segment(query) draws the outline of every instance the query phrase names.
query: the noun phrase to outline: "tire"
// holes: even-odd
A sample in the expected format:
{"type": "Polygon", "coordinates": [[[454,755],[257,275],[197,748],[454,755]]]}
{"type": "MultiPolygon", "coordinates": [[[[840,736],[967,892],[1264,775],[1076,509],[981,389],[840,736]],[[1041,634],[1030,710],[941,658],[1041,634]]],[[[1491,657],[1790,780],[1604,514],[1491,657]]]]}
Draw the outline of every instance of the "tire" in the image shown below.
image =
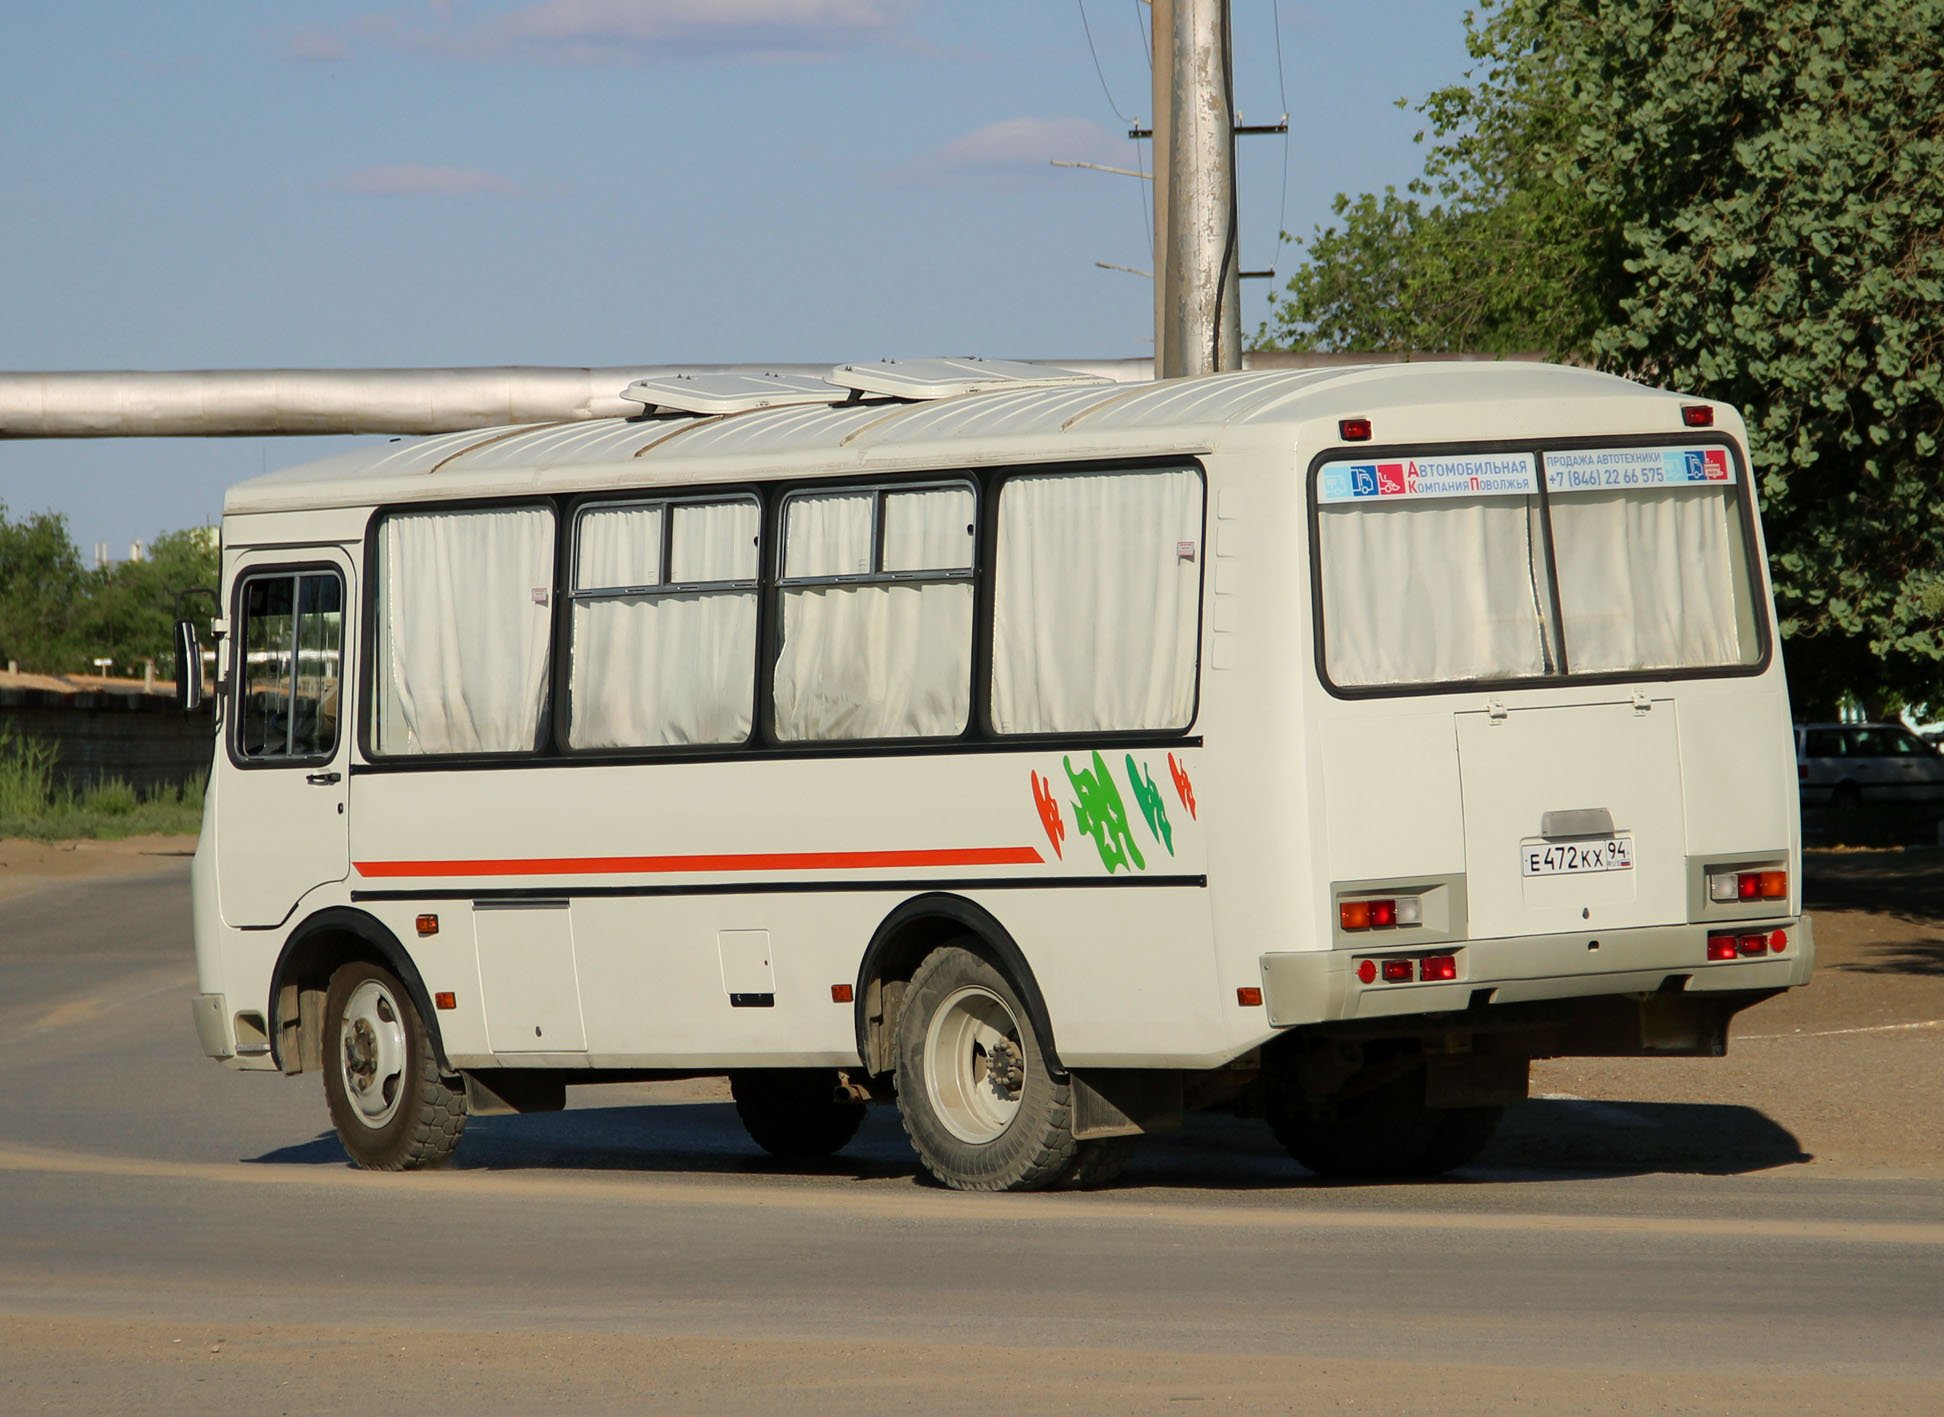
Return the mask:
{"type": "Polygon", "coordinates": [[[922,960],[906,992],[897,1024],[897,1086],[903,1126],[926,1171],[945,1187],[971,1191],[1026,1191],[1099,1186],[1118,1174],[1133,1147],[1127,1137],[1085,1142],[1073,1138],[1071,1084],[1049,1068],[1040,1038],[1011,981],[985,957],[956,944],[939,949],[922,960]]]}
{"type": "Polygon", "coordinates": [[[455,1150],[467,1118],[462,1087],[441,1076],[428,1033],[408,991],[388,969],[364,960],[342,965],[330,979],[324,1015],[324,1088],[332,1126],[353,1162],[362,1168],[387,1171],[415,1170],[443,1164],[455,1150]]]}
{"type": "Polygon", "coordinates": [[[1267,1100],[1267,1120],[1278,1141],[1293,1159],[1319,1176],[1334,1179],[1418,1178],[1442,1174],[1473,1160],[1490,1141],[1504,1112],[1499,1106],[1433,1110],[1425,1103],[1423,1067],[1414,1066],[1382,1076],[1353,1076],[1337,1094],[1316,1107],[1272,1080],[1267,1100]]]}
{"type": "Polygon", "coordinates": [[[839,1094],[839,1076],[835,1069],[766,1069],[730,1073],[730,1083],[737,1114],[749,1136],[766,1152],[781,1160],[819,1160],[835,1154],[852,1140],[866,1116],[866,1103],[839,1094]]]}

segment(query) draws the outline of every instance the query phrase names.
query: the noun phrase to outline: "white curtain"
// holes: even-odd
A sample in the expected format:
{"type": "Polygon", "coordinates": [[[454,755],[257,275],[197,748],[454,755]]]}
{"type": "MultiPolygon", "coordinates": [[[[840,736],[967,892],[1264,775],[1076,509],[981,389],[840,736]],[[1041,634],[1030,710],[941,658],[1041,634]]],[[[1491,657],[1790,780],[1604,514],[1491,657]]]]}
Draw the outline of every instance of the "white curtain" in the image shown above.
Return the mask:
{"type": "MultiPolygon", "coordinates": [[[[575,748],[638,747],[743,742],[751,733],[757,597],[752,589],[632,595],[578,600],[574,608],[568,744],[575,748]]],[[[752,501],[595,510],[582,514],[578,589],[755,580],[760,513],[752,501]],[[661,518],[672,517],[671,567],[659,566],[661,518]],[[653,549],[644,554],[614,551],[615,544],[648,538],[653,549]]]]}
{"type": "MultiPolygon", "coordinates": [[[[785,588],[782,595],[783,639],[773,678],[776,734],[785,741],[948,736],[963,732],[969,717],[973,587],[968,580],[785,588]]],[[[786,576],[871,574],[875,571],[956,571],[971,567],[972,491],[956,487],[884,494],[882,566],[872,566],[871,492],[794,497],[786,504],[786,576]]]]}
{"type": "Polygon", "coordinates": [[[660,564],[664,508],[659,505],[636,507],[590,509],[581,514],[578,525],[575,579],[575,589],[623,589],[663,584],[664,580],[660,564]]]}
{"type": "Polygon", "coordinates": [[[538,745],[546,700],[554,550],[554,516],[546,508],[404,514],[385,519],[379,537],[378,713],[374,748],[380,753],[397,755],[530,750],[538,745]]]}
{"type": "Polygon", "coordinates": [[[1574,673],[1719,666],[1740,663],[1755,641],[1742,635],[1743,610],[1735,591],[1731,491],[1722,487],[1676,487],[1554,494],[1551,503],[1559,592],[1569,664],[1574,673]]]}
{"type": "Polygon", "coordinates": [[[1325,505],[1319,514],[1325,659],[1330,681],[1346,687],[1537,676],[1548,671],[1540,596],[1543,556],[1535,538],[1530,497],[1399,499],[1393,504],[1366,502],[1325,505]]]}
{"type": "Polygon", "coordinates": [[[1203,484],[1192,470],[1146,473],[1031,475],[1008,479],[1000,493],[991,714],[996,731],[1010,734],[1182,728],[1193,713],[1198,631],[1203,484]]]}
{"type": "Polygon", "coordinates": [[[973,564],[974,538],[973,534],[974,502],[970,488],[952,487],[905,493],[886,493],[883,504],[883,570],[888,572],[924,570],[969,570],[973,564]]]}
{"type": "Polygon", "coordinates": [[[789,499],[786,510],[784,575],[791,578],[870,574],[871,570],[871,512],[873,496],[869,491],[795,496],[789,499]]]}

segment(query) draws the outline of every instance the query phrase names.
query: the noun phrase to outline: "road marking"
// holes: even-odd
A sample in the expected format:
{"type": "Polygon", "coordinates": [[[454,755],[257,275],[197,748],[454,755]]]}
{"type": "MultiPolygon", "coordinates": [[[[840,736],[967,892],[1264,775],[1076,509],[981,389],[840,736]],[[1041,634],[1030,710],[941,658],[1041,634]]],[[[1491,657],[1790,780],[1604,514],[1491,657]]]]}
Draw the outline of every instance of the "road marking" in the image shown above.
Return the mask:
{"type": "Polygon", "coordinates": [[[1944,1019],[1927,1021],[1805,1032],[1799,1030],[1791,1033],[1755,1035],[1735,1035],[1733,1042],[1769,1041],[1802,1038],[1814,1038],[1931,1029],[1944,1026],[1944,1019]]]}
{"type": "Polygon", "coordinates": [[[1786,1241],[1944,1247],[1944,1223],[1798,1220],[1741,1216],[1640,1216],[1344,1210],[1299,1205],[1259,1208],[1210,1209],[1184,1202],[1143,1200],[1101,1192],[1090,1196],[935,1194],[914,1189],[863,1194],[806,1188],[760,1176],[518,1173],[456,1170],[400,1174],[357,1171],[353,1168],[174,1161],[0,1145],[0,1172],[103,1177],[131,1180],[377,1189],[399,1198],[414,1195],[445,1201],[460,1197],[531,1200],[557,1198],[661,1207],[674,1203],[700,1208],[832,1213],[977,1225],[1057,1222],[1065,1226],[1148,1224],[1205,1230],[1297,1231],[1318,1229],[1496,1233],[1524,1235],[1598,1232],[1725,1239],[1766,1238],[1786,1241]]]}

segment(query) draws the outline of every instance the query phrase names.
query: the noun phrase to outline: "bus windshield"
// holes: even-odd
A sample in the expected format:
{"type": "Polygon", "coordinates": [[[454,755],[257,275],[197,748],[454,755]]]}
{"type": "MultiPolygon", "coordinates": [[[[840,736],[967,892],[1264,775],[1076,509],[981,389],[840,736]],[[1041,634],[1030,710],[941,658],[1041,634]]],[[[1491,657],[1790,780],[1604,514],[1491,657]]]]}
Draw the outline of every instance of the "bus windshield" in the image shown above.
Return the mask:
{"type": "Polygon", "coordinates": [[[1341,689],[1376,690],[1655,672],[1694,673],[1756,665],[1763,652],[1736,459],[1722,446],[1633,446],[1333,459],[1317,468],[1316,507],[1323,666],[1327,682],[1341,689]]]}

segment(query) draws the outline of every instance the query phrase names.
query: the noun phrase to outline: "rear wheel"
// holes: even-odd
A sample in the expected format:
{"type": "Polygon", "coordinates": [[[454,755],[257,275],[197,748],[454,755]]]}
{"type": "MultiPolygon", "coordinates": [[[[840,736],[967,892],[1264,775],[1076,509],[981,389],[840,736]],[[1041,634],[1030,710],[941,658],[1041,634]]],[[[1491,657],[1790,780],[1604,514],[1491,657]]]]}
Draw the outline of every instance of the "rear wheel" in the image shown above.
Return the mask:
{"type": "Polygon", "coordinates": [[[948,945],[923,960],[906,991],[897,1029],[897,1079],[900,1109],[906,1131],[926,1170],[944,1185],[960,1190],[1019,1191],[1104,1184],[1120,1171],[1131,1148],[1125,1139],[1082,1142],[1072,1137],[1072,1084],[1052,1072],[1037,1032],[1011,981],[987,959],[967,948],[948,945]]]}
{"type": "Polygon", "coordinates": [[[440,1165],[453,1154],[467,1119],[461,1086],[441,1076],[427,1030],[408,992],[389,970],[365,960],[344,964],[332,976],[325,1000],[324,1081],[327,1105],[336,1133],[353,1162],[368,1169],[399,1171],[440,1165]]]}
{"type": "Polygon", "coordinates": [[[1338,1180],[1439,1175],[1473,1160],[1490,1141],[1505,1110],[1499,1106],[1435,1109],[1426,1104],[1423,1066],[1391,1067],[1351,1076],[1333,1096],[1309,1099],[1272,1076],[1267,1101],[1267,1115],[1273,1133],[1291,1157],[1316,1174],[1338,1180]]]}
{"type": "Polygon", "coordinates": [[[835,1069],[769,1069],[731,1072],[730,1083],[737,1113],[749,1136],[768,1153],[782,1160],[814,1160],[834,1155],[852,1140],[865,1118],[866,1104],[840,1092],[840,1078],[835,1069]]]}

